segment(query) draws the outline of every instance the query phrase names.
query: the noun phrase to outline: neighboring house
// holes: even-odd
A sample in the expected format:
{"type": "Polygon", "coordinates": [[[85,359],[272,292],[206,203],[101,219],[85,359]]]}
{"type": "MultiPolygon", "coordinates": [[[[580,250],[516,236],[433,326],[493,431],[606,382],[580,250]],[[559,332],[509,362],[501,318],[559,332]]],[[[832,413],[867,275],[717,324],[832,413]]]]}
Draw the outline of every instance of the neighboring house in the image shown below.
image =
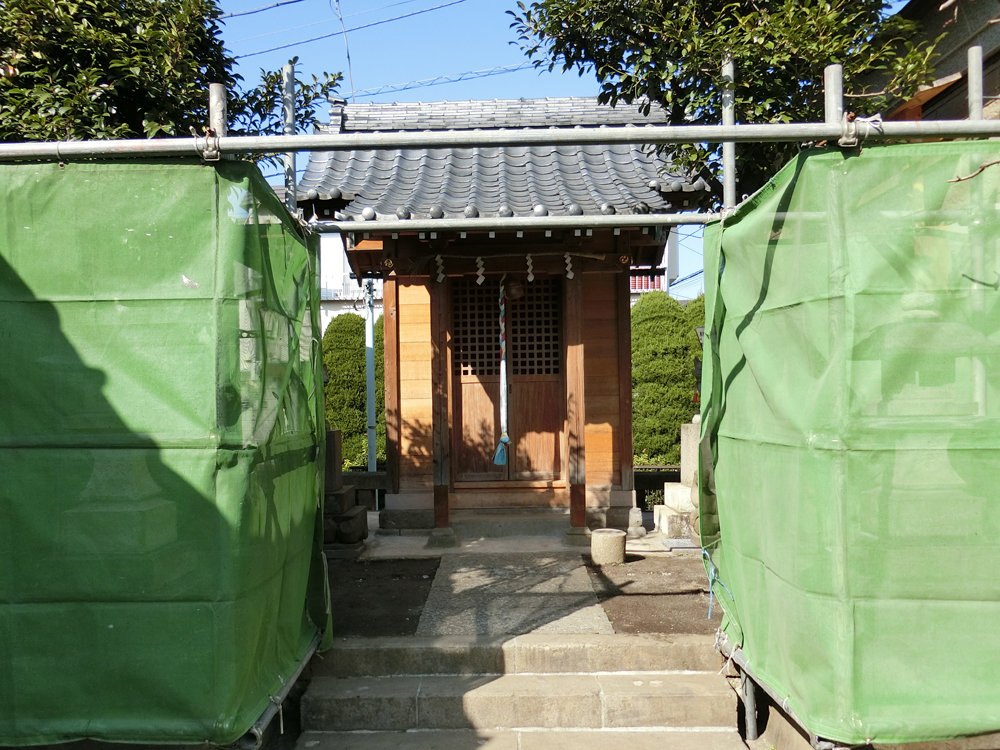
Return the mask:
{"type": "Polygon", "coordinates": [[[1000,23],[992,22],[1000,16],[1000,1],[991,0],[912,0],[898,12],[901,16],[918,22],[921,26],[920,39],[933,39],[945,35],[937,47],[939,56],[935,63],[935,81],[908,100],[899,104],[886,115],[887,120],[932,120],[963,119],[968,116],[967,88],[967,49],[977,44],[983,48],[984,88],[984,119],[1000,119],[1000,23]]]}
{"type": "MultiPolygon", "coordinates": [[[[666,163],[641,145],[453,148],[313,153],[297,193],[306,219],[356,221],[358,231],[347,234],[346,256],[355,277],[381,279],[384,283],[387,452],[390,486],[385,509],[414,526],[447,526],[451,508],[570,507],[573,526],[610,520],[620,524],[633,504],[629,311],[632,267],[655,268],[662,264],[667,232],[653,227],[588,228],[588,217],[675,211],[695,207],[708,186],[669,174],[666,163]],[[464,218],[483,221],[481,231],[377,231],[377,221],[464,218]],[[578,228],[505,231],[488,227],[491,218],[580,216],[578,228]],[[507,464],[493,463],[505,414],[510,441],[507,464]],[[506,370],[500,356],[500,285],[505,289],[506,370]],[[501,398],[501,370],[508,377],[506,399],[501,398]]],[[[634,107],[609,108],[589,98],[421,104],[338,104],[324,132],[370,132],[594,126],[627,127],[666,123],[666,115],[654,106],[646,117],[634,107]]]]}

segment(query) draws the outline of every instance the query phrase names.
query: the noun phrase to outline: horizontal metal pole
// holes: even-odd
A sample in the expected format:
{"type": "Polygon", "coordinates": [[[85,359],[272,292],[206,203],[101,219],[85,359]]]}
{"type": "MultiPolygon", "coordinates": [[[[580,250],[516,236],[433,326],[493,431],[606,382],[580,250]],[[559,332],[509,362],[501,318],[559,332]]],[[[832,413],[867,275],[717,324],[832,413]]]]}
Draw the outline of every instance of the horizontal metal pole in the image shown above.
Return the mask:
{"type": "MultiPolygon", "coordinates": [[[[216,147],[222,154],[303,151],[333,151],[501,146],[566,145],[718,143],[723,142],[836,141],[842,133],[839,125],[823,123],[760,124],[671,126],[641,126],[515,130],[484,130],[335,134],[310,134],[283,136],[232,136],[209,139],[203,137],[166,139],[45,142],[0,144],[0,160],[38,159],[49,160],[84,157],[197,156],[216,147]]],[[[1000,120],[949,120],[885,122],[879,125],[858,121],[858,135],[864,140],[880,140],[935,137],[1000,137],[1000,120]]]]}
{"type": "Polygon", "coordinates": [[[588,216],[500,217],[423,219],[417,220],[390,220],[318,222],[308,224],[312,230],[320,233],[405,232],[465,231],[470,232],[528,230],[580,229],[646,227],[689,225],[702,225],[719,218],[717,213],[667,213],[663,214],[639,214],[588,216]]]}

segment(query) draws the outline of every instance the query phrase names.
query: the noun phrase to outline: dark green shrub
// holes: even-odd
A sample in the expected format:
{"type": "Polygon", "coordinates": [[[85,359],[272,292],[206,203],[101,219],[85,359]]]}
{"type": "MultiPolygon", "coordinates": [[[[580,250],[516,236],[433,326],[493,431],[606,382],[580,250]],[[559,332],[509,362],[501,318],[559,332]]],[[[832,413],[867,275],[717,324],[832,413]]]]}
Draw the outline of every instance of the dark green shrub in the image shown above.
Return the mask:
{"type": "Polygon", "coordinates": [[[699,411],[695,395],[694,359],[702,354],[695,327],[704,324],[704,298],[700,297],[684,307],[664,292],[651,292],[643,295],[631,311],[633,410],[633,444],[636,464],[678,464],[680,460],[680,427],[699,411]]]}
{"type": "MultiPolygon", "coordinates": [[[[330,426],[341,430],[342,449],[345,466],[367,466],[367,452],[365,345],[365,320],[357,314],[348,313],[334,317],[326,329],[323,339],[323,359],[328,377],[326,388],[326,418],[330,426]]],[[[384,462],[385,452],[383,323],[381,316],[375,321],[375,381],[376,403],[376,459],[384,462]]]]}

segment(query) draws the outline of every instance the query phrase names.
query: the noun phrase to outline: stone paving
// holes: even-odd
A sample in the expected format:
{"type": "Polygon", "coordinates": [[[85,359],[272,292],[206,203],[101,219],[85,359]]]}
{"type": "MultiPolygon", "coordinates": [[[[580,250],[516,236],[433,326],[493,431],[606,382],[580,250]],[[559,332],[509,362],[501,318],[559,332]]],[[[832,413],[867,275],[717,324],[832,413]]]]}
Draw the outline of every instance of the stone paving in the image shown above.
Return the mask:
{"type": "Polygon", "coordinates": [[[613,634],[614,630],[597,598],[578,549],[567,549],[543,553],[486,553],[471,555],[444,555],[417,627],[417,636],[454,635],[486,635],[540,633],[572,633],[613,634]]]}

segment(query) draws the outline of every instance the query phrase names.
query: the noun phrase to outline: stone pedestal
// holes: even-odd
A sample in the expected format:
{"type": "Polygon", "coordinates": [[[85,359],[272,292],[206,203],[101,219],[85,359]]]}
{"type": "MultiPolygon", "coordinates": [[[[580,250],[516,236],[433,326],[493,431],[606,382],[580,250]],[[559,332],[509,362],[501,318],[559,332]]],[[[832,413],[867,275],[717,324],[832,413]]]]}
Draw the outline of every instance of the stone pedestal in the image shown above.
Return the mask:
{"type": "Polygon", "coordinates": [[[460,546],[460,542],[453,529],[449,527],[443,528],[434,528],[429,535],[426,545],[427,548],[451,548],[460,546]]]}
{"type": "Polygon", "coordinates": [[[627,532],[627,538],[632,539],[646,537],[646,530],[643,525],[642,515],[642,511],[639,507],[630,508],[627,532]]]}
{"type": "Polygon", "coordinates": [[[622,564],[625,560],[626,532],[616,529],[605,529],[594,529],[591,536],[591,556],[594,563],[598,565],[613,564],[622,564]]]}
{"type": "Polygon", "coordinates": [[[696,414],[690,424],[681,425],[681,481],[664,483],[664,504],[654,507],[654,519],[656,530],[671,538],[691,537],[697,528],[696,516],[697,482],[700,425],[700,417],[696,414]]]}

